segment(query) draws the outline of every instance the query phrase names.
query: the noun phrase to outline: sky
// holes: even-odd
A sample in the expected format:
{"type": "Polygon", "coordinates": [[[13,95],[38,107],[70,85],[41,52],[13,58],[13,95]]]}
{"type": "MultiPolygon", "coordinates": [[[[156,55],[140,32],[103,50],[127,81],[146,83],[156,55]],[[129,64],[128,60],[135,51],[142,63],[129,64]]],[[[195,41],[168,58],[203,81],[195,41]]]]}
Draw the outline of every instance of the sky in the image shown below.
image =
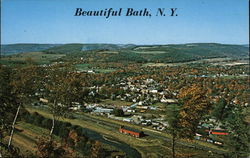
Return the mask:
{"type": "Polygon", "coordinates": [[[126,44],[169,44],[192,43],[208,43],[245,44],[249,44],[249,21],[248,12],[249,8],[248,0],[135,0],[43,0],[1,0],[1,44],[28,43],[49,43],[53,44],[74,43],[103,43],[126,44]],[[122,7],[122,16],[105,18],[104,16],[74,16],[77,7],[87,11],[113,8],[115,11],[122,7]],[[135,16],[125,16],[128,7],[135,10],[148,9],[152,15],[151,17],[135,16]],[[167,16],[155,16],[158,8],[166,8],[167,12],[167,16]],[[170,8],[177,8],[176,12],[178,16],[169,17],[170,8]]]}

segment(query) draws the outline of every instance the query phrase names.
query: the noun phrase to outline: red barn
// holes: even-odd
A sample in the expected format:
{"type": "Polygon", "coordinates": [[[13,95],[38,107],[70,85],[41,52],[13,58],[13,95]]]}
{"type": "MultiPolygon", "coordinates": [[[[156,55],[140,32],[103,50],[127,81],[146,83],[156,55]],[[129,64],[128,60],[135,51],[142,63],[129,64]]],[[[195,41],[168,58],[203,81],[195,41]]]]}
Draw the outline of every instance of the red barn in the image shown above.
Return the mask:
{"type": "Polygon", "coordinates": [[[126,127],[121,126],[119,129],[119,132],[122,133],[133,136],[139,138],[137,137],[141,137],[145,134],[141,131],[137,130],[126,127]]]}

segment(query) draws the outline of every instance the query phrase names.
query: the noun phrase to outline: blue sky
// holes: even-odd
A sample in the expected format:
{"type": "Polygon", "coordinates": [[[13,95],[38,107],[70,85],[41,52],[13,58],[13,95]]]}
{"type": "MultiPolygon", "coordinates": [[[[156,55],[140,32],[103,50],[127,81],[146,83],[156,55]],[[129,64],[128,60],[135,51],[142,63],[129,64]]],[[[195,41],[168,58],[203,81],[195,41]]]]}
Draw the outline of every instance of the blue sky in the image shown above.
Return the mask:
{"type": "Polygon", "coordinates": [[[156,44],[187,43],[208,42],[234,44],[245,44],[249,43],[249,31],[248,0],[136,0],[45,0],[2,0],[1,17],[1,44],[20,43],[109,43],[126,44],[130,43],[137,44],[156,44]],[[118,9],[123,8],[124,15],[127,8],[141,9],[148,8],[152,14],[152,18],[146,17],[127,17],[123,15],[118,17],[111,17],[107,19],[104,17],[96,17],[74,16],[76,8],[81,8],[84,10],[98,10],[108,8],[118,9]],[[169,16],[161,17],[154,16],[158,8],[177,8],[177,12],[178,16],[173,17],[169,16]]]}

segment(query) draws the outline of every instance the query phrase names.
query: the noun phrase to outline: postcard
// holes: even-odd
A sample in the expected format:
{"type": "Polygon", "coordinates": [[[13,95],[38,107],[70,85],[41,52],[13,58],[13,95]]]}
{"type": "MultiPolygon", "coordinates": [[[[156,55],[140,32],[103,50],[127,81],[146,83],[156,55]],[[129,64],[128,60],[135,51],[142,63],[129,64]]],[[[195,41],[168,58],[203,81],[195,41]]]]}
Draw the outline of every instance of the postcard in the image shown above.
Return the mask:
{"type": "Polygon", "coordinates": [[[250,117],[249,96],[249,1],[245,0],[134,0],[1,0],[0,102],[0,157],[43,157],[124,158],[227,158],[236,158],[250,157],[249,146],[250,117]]]}

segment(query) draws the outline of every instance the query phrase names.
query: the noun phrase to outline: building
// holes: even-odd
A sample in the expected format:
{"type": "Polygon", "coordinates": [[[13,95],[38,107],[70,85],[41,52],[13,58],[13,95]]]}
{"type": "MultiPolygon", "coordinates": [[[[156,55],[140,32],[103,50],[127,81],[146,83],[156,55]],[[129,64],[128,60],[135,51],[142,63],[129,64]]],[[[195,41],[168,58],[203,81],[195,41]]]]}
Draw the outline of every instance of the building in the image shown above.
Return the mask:
{"type": "Polygon", "coordinates": [[[48,100],[43,98],[39,98],[39,101],[43,103],[48,103],[48,100]]]}
{"type": "Polygon", "coordinates": [[[132,136],[139,138],[140,137],[144,136],[144,133],[141,131],[134,129],[133,129],[126,127],[122,126],[119,128],[119,132],[122,133],[132,136]]]}
{"type": "Polygon", "coordinates": [[[97,113],[109,114],[114,110],[112,109],[104,108],[100,107],[96,107],[96,109],[92,112],[97,113]]]}
{"type": "Polygon", "coordinates": [[[226,131],[222,130],[206,130],[204,131],[210,133],[208,134],[217,135],[228,135],[230,134],[226,131]]]}
{"type": "Polygon", "coordinates": [[[169,104],[173,103],[176,103],[177,101],[177,99],[166,99],[164,95],[160,101],[163,103],[171,103],[169,104]]]}

